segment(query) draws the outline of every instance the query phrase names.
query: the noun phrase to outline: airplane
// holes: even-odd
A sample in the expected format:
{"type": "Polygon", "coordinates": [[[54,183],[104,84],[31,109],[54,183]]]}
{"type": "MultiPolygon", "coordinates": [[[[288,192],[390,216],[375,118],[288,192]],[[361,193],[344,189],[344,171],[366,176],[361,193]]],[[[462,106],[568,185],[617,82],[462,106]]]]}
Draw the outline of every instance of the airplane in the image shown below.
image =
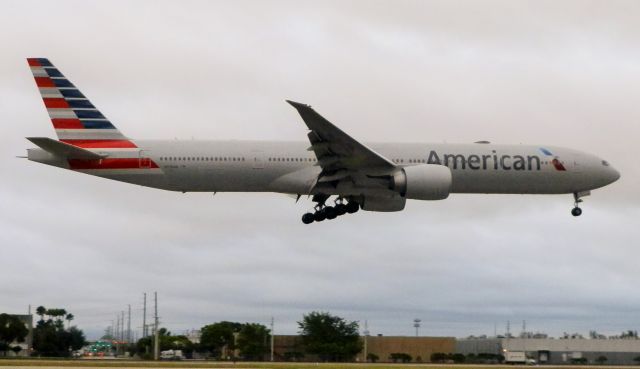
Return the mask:
{"type": "Polygon", "coordinates": [[[605,160],[591,154],[567,148],[543,145],[498,145],[483,141],[465,144],[423,143],[361,143],[327,120],[308,105],[287,100],[297,111],[308,128],[308,142],[268,141],[215,141],[135,140],[123,135],[47,58],[27,58],[28,63],[58,138],[27,137],[37,148],[27,149],[29,160],[78,172],[143,186],[172,191],[187,192],[271,192],[295,196],[297,202],[301,196],[309,196],[315,204],[312,211],[301,216],[304,224],[319,222],[359,210],[385,212],[402,211],[407,200],[443,200],[453,193],[500,194],[573,194],[574,206],[571,211],[573,216],[581,216],[580,202],[595,189],[608,185],[619,179],[620,173],[605,160]]]}

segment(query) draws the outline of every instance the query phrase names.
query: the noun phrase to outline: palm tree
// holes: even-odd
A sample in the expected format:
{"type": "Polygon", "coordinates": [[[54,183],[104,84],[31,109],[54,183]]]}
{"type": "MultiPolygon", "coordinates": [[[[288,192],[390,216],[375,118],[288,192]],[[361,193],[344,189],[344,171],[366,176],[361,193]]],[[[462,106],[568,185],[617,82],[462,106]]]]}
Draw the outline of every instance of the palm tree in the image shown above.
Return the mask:
{"type": "Polygon", "coordinates": [[[38,306],[36,309],[36,314],[40,316],[40,320],[43,321],[44,319],[44,315],[45,315],[47,311],[45,307],[43,306],[38,306]]]}
{"type": "Polygon", "coordinates": [[[74,315],[70,313],[68,313],[67,315],[66,313],[65,320],[67,320],[68,324],[68,328],[70,328],[71,321],[74,319],[74,315]]]}

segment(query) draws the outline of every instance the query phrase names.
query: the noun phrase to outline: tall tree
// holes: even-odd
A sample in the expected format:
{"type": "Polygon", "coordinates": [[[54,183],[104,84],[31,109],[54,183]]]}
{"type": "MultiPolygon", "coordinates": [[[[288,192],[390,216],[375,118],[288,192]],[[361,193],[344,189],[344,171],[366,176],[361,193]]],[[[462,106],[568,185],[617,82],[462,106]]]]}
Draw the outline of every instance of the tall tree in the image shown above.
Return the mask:
{"type": "MultiPolygon", "coordinates": [[[[160,328],[158,332],[159,336],[159,347],[161,351],[168,350],[182,350],[187,357],[190,357],[196,347],[186,336],[182,335],[173,336],[166,328],[160,328]]],[[[134,348],[140,357],[146,357],[151,358],[150,354],[153,346],[153,336],[147,336],[149,337],[142,338],[137,341],[134,348]]]]}
{"type": "Polygon", "coordinates": [[[340,317],[332,315],[326,312],[315,312],[315,311],[303,316],[303,320],[298,323],[303,342],[308,352],[314,354],[318,355],[321,360],[328,361],[351,361],[356,354],[361,351],[362,347],[358,332],[359,328],[357,321],[349,322],[340,317]]]}
{"type": "Polygon", "coordinates": [[[238,348],[243,359],[247,360],[258,361],[264,360],[264,356],[269,350],[269,342],[270,332],[265,325],[254,323],[247,323],[242,325],[239,333],[237,342],[238,348]]]}
{"type": "Polygon", "coordinates": [[[47,311],[45,307],[43,306],[38,306],[36,309],[36,314],[40,316],[40,320],[43,321],[44,321],[44,315],[45,315],[47,311]]]}
{"type": "Polygon", "coordinates": [[[69,313],[67,315],[66,313],[65,319],[68,323],[68,328],[71,328],[71,321],[75,318],[73,314],[69,313]]]}
{"type": "Polygon", "coordinates": [[[10,345],[13,342],[23,342],[28,333],[28,330],[24,323],[18,318],[12,315],[6,314],[0,314],[0,351],[3,351],[5,356],[7,351],[11,348],[10,345]]]}
{"type": "Polygon", "coordinates": [[[83,332],[75,326],[65,329],[63,317],[69,315],[65,309],[41,309],[38,307],[37,312],[42,318],[37,324],[33,333],[33,347],[36,354],[41,356],[62,357],[70,355],[71,351],[79,349],[85,344],[86,340],[83,332]],[[48,315],[48,319],[44,320],[44,315],[48,315]]]}
{"type": "Polygon", "coordinates": [[[215,356],[220,357],[224,348],[231,350],[235,349],[234,334],[240,332],[243,324],[235,322],[222,321],[222,322],[215,323],[202,327],[201,332],[201,340],[200,344],[203,349],[211,352],[215,356]]]}

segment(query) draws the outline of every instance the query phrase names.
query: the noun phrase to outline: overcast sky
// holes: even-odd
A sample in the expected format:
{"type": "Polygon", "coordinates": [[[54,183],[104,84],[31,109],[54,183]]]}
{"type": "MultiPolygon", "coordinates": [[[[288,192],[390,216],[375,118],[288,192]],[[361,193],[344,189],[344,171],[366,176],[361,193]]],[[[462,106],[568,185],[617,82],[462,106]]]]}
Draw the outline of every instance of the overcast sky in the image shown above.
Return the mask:
{"type": "Polygon", "coordinates": [[[142,292],[159,291],[161,323],[175,333],[221,320],[268,323],[275,316],[276,333],[297,333],[296,321],[311,310],[321,310],[368,323],[372,334],[411,335],[413,318],[423,319],[422,335],[463,336],[504,332],[508,319],[515,334],[526,319],[528,329],[556,334],[597,330],[608,335],[640,327],[640,244],[640,201],[637,157],[640,132],[640,3],[636,1],[182,1],[19,1],[4,1],[0,21],[0,312],[25,313],[29,304],[68,308],[91,339],[99,336],[121,310],[132,304],[134,328],[141,325],[142,292]],[[62,170],[16,158],[32,146],[24,136],[56,137],[24,58],[47,57],[127,135],[134,138],[306,140],[306,127],[285,99],[306,102],[360,141],[529,143],[564,146],[590,152],[610,161],[622,174],[620,181],[585,198],[583,217],[571,217],[572,196],[453,195],[443,202],[410,201],[403,213],[361,213],[305,227],[299,218],[313,203],[275,194],[181,194],[134,186],[62,170]]]}

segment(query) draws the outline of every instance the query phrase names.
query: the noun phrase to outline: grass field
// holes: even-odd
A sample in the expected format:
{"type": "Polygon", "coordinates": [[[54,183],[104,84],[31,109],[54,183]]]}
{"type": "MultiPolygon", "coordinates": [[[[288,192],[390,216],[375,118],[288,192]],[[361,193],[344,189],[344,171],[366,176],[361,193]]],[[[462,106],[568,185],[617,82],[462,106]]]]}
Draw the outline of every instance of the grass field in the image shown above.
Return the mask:
{"type": "MultiPolygon", "coordinates": [[[[18,360],[6,359],[0,359],[0,367],[11,368],[38,367],[42,369],[49,368],[94,368],[98,367],[115,368],[172,368],[176,369],[185,368],[240,368],[247,369],[251,368],[260,369],[346,369],[364,368],[387,369],[427,368],[442,369],[458,369],[462,368],[483,369],[509,369],[518,368],[518,366],[488,365],[457,365],[435,364],[369,364],[347,363],[276,363],[254,362],[239,362],[235,364],[231,362],[195,362],[191,361],[173,362],[134,361],[118,360],[45,360],[23,359],[18,360]]],[[[604,366],[591,366],[544,366],[545,369],[590,368],[607,368],[604,366]]],[[[610,366],[608,368],[623,368],[610,366]]],[[[532,368],[523,366],[519,368],[532,368]]]]}

